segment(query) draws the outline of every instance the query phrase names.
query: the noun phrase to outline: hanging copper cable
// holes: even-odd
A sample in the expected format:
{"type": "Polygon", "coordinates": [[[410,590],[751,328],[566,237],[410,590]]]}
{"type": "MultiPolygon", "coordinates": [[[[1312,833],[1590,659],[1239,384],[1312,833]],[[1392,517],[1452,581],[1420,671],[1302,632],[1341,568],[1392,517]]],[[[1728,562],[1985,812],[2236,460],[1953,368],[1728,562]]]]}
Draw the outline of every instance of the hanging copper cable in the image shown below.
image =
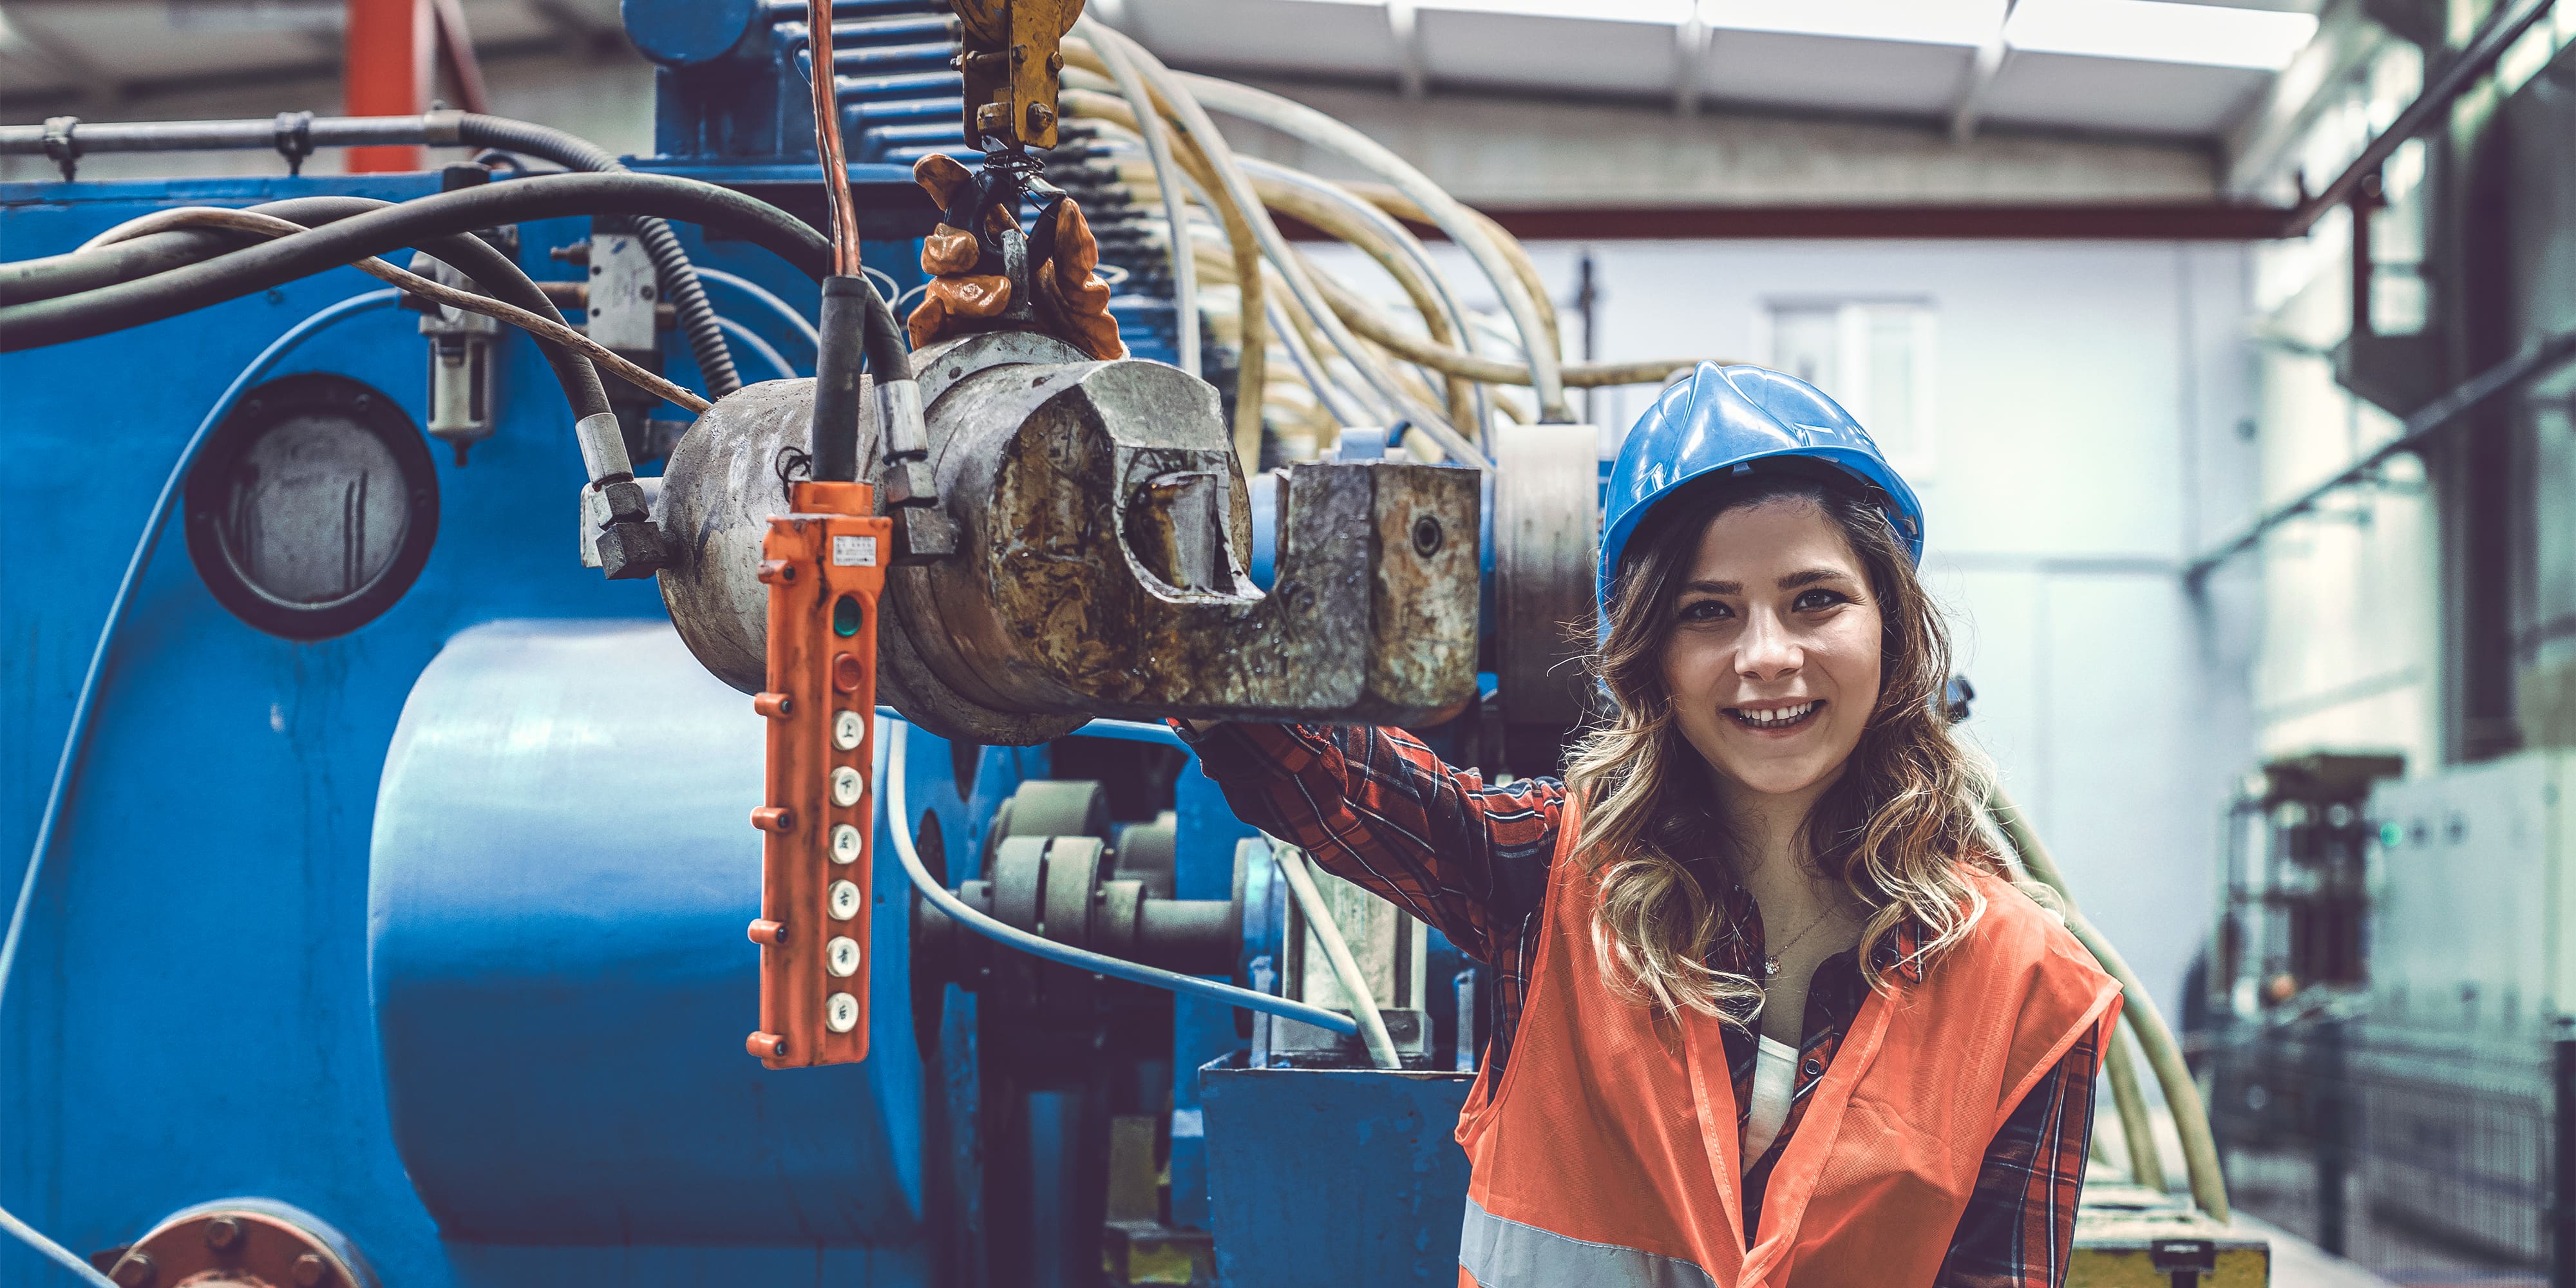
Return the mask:
{"type": "Polygon", "coordinates": [[[833,62],[831,0],[808,0],[809,55],[818,158],[824,169],[829,236],[833,247],[835,275],[856,276],[862,271],[860,241],[842,141],[833,62]]]}

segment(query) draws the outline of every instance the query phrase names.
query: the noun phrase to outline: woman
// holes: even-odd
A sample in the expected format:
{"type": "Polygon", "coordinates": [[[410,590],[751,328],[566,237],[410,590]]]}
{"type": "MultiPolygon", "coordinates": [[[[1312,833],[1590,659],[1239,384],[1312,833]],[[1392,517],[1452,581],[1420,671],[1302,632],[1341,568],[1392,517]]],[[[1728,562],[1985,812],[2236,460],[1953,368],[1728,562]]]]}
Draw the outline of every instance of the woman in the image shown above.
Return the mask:
{"type": "Polygon", "coordinates": [[[2118,1009],[2118,990],[2052,915],[2014,889],[1978,822],[1981,779],[1936,707],[1950,663],[1943,625],[1917,579],[1919,504],[1849,415],[1810,385],[1759,368],[1706,365],[1666,391],[1629,437],[1613,474],[1598,586],[1604,627],[1593,667],[1616,709],[1582,741],[1566,777],[1490,785],[1392,729],[1227,725],[1191,729],[1203,763],[1242,816],[1430,923],[1495,971],[1498,999],[1481,1076],[1457,1130],[1473,1164],[1460,1281],[1495,1288],[1570,1285],[2061,1285],[2086,1156],[2098,1052],[2118,1009]]]}

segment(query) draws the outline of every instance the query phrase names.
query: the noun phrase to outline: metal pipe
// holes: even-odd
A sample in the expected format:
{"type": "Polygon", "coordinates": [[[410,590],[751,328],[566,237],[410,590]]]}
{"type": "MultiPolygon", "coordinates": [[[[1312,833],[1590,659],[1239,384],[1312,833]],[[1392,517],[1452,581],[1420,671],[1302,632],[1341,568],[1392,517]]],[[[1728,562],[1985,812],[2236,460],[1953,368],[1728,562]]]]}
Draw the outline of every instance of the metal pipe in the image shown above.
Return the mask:
{"type": "MultiPolygon", "coordinates": [[[[272,151],[280,146],[279,124],[274,118],[248,120],[70,123],[59,133],[79,157],[108,153],[229,150],[272,151]]],[[[456,139],[432,139],[421,115],[313,118],[301,133],[313,148],[455,143],[456,139]]],[[[0,155],[47,155],[48,125],[0,125],[0,155]]]]}
{"type": "Polygon", "coordinates": [[[2401,144],[2448,119],[2450,105],[2478,79],[2488,73],[2507,49],[2552,9],[2556,0],[2522,0],[2490,20],[2454,57],[2435,80],[2332,181],[2289,213],[2282,236],[2303,236],[2323,213],[2352,200],[2368,177],[2375,175],[2401,144]]]}
{"type": "Polygon", "coordinates": [[[2406,418],[2401,434],[2329,479],[2314,486],[2292,500],[2264,512],[2233,537],[2190,562],[2183,571],[2186,585],[2197,589],[2216,568],[2255,547],[2271,529],[2315,507],[2323,498],[2369,475],[2394,456],[2419,450],[2451,423],[2505,392],[2546,374],[2576,356],[2576,329],[2550,337],[2475,376],[2406,418]]]}

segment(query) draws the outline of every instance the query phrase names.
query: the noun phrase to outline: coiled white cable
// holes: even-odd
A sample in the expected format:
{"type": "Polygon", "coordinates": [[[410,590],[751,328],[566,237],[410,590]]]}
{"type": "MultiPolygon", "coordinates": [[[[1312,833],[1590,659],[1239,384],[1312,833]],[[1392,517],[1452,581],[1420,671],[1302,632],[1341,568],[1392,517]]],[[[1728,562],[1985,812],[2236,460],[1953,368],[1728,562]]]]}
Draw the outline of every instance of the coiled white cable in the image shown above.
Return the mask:
{"type": "Polygon", "coordinates": [[[1565,406],[1561,360],[1549,344],[1533,298],[1484,228],[1449,195],[1401,157],[1350,126],[1295,101],[1241,84],[1196,74],[1178,73],[1173,77],[1207,107],[1251,120],[1356,162],[1392,184],[1424,209],[1452,240],[1457,242],[1487,275],[1514,324],[1531,367],[1533,385],[1542,407],[1552,411],[1565,406]]]}

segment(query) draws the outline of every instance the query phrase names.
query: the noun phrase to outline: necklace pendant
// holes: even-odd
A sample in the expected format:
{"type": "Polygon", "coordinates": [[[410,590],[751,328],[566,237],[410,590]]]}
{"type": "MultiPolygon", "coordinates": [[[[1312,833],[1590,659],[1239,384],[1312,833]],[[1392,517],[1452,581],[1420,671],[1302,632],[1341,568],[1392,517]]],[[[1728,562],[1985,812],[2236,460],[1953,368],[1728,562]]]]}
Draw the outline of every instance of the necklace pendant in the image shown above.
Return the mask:
{"type": "Polygon", "coordinates": [[[1780,958],[1776,955],[1765,956],[1763,964],[1763,970],[1766,977],[1777,977],[1780,972],[1780,958]]]}

